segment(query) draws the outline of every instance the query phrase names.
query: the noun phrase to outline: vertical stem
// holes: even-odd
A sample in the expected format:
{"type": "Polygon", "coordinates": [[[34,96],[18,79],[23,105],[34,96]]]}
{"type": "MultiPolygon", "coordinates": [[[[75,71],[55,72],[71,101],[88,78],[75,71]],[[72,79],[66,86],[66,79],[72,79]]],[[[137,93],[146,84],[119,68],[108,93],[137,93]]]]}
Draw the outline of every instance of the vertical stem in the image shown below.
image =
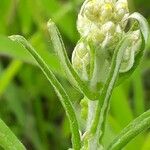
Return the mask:
{"type": "Polygon", "coordinates": [[[86,130],[89,130],[91,126],[91,123],[93,119],[95,114],[95,110],[97,103],[97,101],[94,101],[88,100],[88,114],[87,123],[86,130]]]}
{"type": "Polygon", "coordinates": [[[111,65],[109,74],[106,81],[106,85],[105,83],[104,86],[100,95],[99,100],[96,111],[96,114],[90,131],[92,135],[96,134],[95,139],[98,146],[98,139],[100,139],[100,144],[104,133],[104,131],[106,120],[108,110],[110,103],[110,98],[118,76],[120,67],[122,60],[122,56],[123,58],[124,51],[128,45],[129,41],[126,37],[125,39],[122,40],[118,46],[117,46],[113,56],[111,65]]]}

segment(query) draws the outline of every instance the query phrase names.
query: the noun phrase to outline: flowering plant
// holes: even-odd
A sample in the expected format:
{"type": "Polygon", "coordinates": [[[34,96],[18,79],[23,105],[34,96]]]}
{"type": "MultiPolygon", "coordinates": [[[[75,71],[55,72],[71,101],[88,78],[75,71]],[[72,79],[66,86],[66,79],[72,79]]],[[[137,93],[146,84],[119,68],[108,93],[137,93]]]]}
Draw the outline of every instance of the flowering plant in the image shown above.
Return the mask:
{"type": "MultiPolygon", "coordinates": [[[[67,93],[61,84],[57,79],[49,67],[43,59],[33,47],[28,42],[24,37],[17,35],[9,36],[10,39],[19,43],[27,49],[30,54],[34,57],[42,71],[54,88],[66,112],[70,124],[70,128],[72,135],[72,145],[74,150],[100,150],[104,149],[111,150],[117,150],[121,149],[131,140],[142,131],[150,127],[150,111],[146,112],[132,122],[112,141],[110,145],[104,145],[102,141],[105,130],[105,125],[110,103],[110,99],[113,89],[133,72],[140,61],[144,52],[148,37],[149,32],[147,20],[140,14],[136,12],[132,14],[129,12],[127,0],[85,0],[78,15],[77,28],[81,37],[74,50],[72,56],[72,64],[67,55],[60,33],[52,20],[49,20],[47,26],[55,50],[59,58],[67,76],[70,81],[84,96],[80,103],[82,108],[81,115],[86,123],[83,129],[79,129],[78,121],[76,115],[72,102],[67,93]]],[[[16,147],[21,144],[16,142],[16,147]]]]}

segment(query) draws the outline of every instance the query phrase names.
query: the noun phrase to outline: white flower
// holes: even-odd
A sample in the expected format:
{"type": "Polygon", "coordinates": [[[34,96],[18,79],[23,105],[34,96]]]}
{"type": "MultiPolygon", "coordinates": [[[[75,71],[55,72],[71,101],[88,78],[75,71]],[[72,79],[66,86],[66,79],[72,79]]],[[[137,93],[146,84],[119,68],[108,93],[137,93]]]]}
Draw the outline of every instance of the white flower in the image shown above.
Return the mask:
{"type": "MultiPolygon", "coordinates": [[[[90,62],[90,48],[87,43],[91,42],[94,47],[95,51],[103,51],[104,55],[110,62],[116,47],[122,38],[126,33],[125,29],[128,21],[129,15],[128,3],[127,0],[86,0],[83,4],[79,13],[78,16],[77,24],[77,28],[81,36],[81,38],[85,39],[86,42],[83,41],[78,43],[74,50],[72,60],[73,65],[76,70],[85,77],[87,78],[89,72],[88,69],[90,62]],[[81,54],[80,53],[79,51],[81,51],[81,54]]],[[[133,65],[134,61],[134,58],[141,43],[139,30],[135,31],[130,31],[130,36],[132,43],[125,51],[123,59],[121,66],[120,72],[125,72],[129,70],[130,70],[133,65]]]]}
{"type": "Polygon", "coordinates": [[[96,46],[98,42],[100,45],[104,45],[103,42],[104,41],[109,38],[110,40],[110,37],[105,37],[108,36],[108,32],[110,36],[113,36],[114,32],[117,32],[119,28],[119,33],[123,32],[124,27],[122,27],[123,21],[124,21],[124,17],[129,13],[125,10],[127,10],[125,6],[127,6],[126,1],[121,0],[121,1],[116,2],[112,0],[86,0],[81,8],[80,12],[78,16],[77,24],[77,28],[82,37],[87,37],[88,40],[93,41],[96,46]],[[118,18],[122,20],[117,22],[115,19],[119,20],[118,19],[118,18]],[[117,17],[117,12],[119,12],[120,13],[117,17]],[[121,14],[120,12],[124,11],[121,14]],[[123,16],[122,18],[120,17],[123,16]]]}
{"type": "Polygon", "coordinates": [[[115,17],[118,21],[123,19],[129,12],[127,0],[119,0],[116,2],[115,9],[115,17]]]}
{"type": "Polygon", "coordinates": [[[112,21],[110,21],[106,22],[106,23],[102,25],[101,30],[106,34],[107,33],[114,34],[115,30],[116,30],[116,26],[115,25],[112,21]]]}
{"type": "Polygon", "coordinates": [[[100,17],[102,22],[106,22],[107,21],[113,17],[113,3],[112,2],[110,3],[111,2],[108,2],[104,3],[101,7],[100,13],[100,17]]]}
{"type": "Polygon", "coordinates": [[[79,41],[75,48],[72,55],[72,64],[75,70],[76,69],[77,71],[80,75],[83,80],[88,80],[88,72],[90,68],[89,69],[90,65],[90,49],[88,45],[81,41],[80,43],[79,41]]]}

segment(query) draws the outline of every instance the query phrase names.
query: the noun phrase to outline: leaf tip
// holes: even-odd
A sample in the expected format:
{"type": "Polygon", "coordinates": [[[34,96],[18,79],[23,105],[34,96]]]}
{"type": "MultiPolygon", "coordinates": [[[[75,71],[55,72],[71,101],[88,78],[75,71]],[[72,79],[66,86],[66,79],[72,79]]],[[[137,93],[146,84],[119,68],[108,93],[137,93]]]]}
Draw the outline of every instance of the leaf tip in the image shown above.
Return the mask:
{"type": "Polygon", "coordinates": [[[22,36],[18,35],[12,35],[7,37],[9,38],[9,39],[13,41],[19,41],[17,40],[24,38],[22,36]]]}
{"type": "Polygon", "coordinates": [[[51,26],[55,25],[53,24],[55,23],[51,20],[53,19],[49,19],[49,22],[48,20],[47,25],[48,29],[52,27],[51,26]]]}

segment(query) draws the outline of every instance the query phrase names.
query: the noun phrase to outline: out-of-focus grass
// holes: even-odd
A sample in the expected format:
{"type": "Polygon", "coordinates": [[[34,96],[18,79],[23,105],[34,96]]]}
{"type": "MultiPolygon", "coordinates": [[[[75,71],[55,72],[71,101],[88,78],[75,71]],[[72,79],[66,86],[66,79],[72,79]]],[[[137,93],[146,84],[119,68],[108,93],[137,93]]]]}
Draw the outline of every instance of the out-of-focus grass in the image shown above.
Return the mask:
{"type": "MultiPolygon", "coordinates": [[[[20,45],[12,43],[7,37],[12,34],[20,34],[25,36],[46,60],[68,92],[77,108],[80,109],[78,104],[82,96],[69,83],[64,76],[63,69],[60,69],[60,65],[56,55],[54,53],[47,32],[46,23],[51,17],[59,28],[61,32],[68,51],[68,55],[71,56],[72,51],[75,44],[79,38],[76,28],[76,20],[78,11],[83,0],[3,0],[0,5],[0,116],[5,122],[22,141],[29,150],[46,150],[53,149],[60,150],[67,149],[70,144],[70,133],[68,123],[68,121],[64,115],[64,112],[52,88],[36,66],[34,61],[32,58],[20,45]]],[[[108,121],[108,126],[104,142],[109,143],[112,138],[133,119],[150,107],[150,41],[143,61],[135,73],[122,85],[116,88],[112,96],[111,111],[108,121]]],[[[150,137],[148,132],[138,136],[136,139],[129,143],[126,149],[129,150],[150,150],[150,137]]],[[[132,10],[141,12],[150,22],[150,1],[146,0],[130,0],[132,10]]]]}

